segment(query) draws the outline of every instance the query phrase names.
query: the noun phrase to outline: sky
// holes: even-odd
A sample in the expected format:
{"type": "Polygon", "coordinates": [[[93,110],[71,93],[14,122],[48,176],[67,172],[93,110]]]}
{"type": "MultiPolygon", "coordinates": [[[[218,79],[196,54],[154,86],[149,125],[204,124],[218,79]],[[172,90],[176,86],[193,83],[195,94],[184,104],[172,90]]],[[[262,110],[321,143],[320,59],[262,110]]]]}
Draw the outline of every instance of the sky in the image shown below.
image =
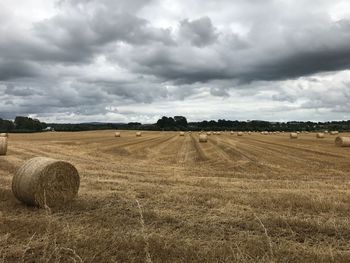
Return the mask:
{"type": "Polygon", "coordinates": [[[132,122],[153,123],[163,116],[184,115],[191,121],[226,119],[234,120],[305,121],[350,120],[350,2],[346,0],[191,0],[55,0],[0,0],[0,118],[11,119],[18,115],[38,118],[42,121],[63,123],[92,122],[132,122]]]}

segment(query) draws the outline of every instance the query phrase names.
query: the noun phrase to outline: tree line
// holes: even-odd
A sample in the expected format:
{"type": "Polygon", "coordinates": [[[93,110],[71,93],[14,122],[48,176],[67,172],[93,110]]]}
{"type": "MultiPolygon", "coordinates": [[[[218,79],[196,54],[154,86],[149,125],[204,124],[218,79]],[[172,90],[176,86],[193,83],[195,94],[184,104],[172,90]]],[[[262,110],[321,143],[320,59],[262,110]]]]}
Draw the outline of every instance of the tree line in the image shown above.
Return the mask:
{"type": "Polygon", "coordinates": [[[84,123],[72,124],[68,123],[62,124],[41,122],[37,119],[29,118],[30,117],[17,116],[14,121],[6,120],[0,118],[0,132],[37,132],[45,130],[66,131],[77,131],[100,130],[104,130],[108,129],[113,130],[117,129],[124,130],[142,130],[165,131],[201,131],[220,131],[224,130],[243,131],[313,131],[329,130],[350,131],[350,120],[344,121],[316,122],[298,122],[294,121],[290,122],[272,122],[255,120],[251,121],[233,121],[224,119],[196,122],[188,122],[186,117],[180,116],[168,117],[164,116],[155,123],[153,124],[143,124],[138,122],[122,123],[84,123]]]}

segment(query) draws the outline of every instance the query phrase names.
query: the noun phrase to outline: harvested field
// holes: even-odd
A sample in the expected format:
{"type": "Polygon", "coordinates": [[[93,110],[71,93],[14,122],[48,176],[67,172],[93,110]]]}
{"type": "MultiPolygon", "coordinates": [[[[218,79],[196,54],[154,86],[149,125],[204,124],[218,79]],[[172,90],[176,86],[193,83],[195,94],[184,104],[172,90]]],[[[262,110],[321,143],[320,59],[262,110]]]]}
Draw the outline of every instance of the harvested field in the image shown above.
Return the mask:
{"type": "Polygon", "coordinates": [[[112,131],[70,133],[10,134],[7,155],[0,158],[0,262],[350,262],[350,149],[345,147],[335,147],[334,136],[326,135],[324,139],[318,140],[315,133],[299,134],[298,140],[291,140],[288,133],[265,136],[258,133],[241,137],[224,133],[220,136],[208,136],[208,143],[198,143],[199,133],[181,135],[177,132],[143,132],[141,138],[135,138],[135,131],[123,131],[121,138],[115,139],[112,131]],[[38,156],[48,157],[70,162],[78,169],[80,176],[80,187],[78,198],[64,208],[40,209],[23,205],[16,200],[11,191],[12,177],[25,160],[38,156]]]}

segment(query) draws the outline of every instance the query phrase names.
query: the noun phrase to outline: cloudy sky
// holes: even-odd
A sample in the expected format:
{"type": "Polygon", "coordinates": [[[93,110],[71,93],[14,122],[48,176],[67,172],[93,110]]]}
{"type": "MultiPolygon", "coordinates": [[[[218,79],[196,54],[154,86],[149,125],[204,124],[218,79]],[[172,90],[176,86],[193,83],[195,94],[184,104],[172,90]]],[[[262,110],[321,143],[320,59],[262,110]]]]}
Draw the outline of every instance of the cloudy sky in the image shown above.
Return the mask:
{"type": "Polygon", "coordinates": [[[48,122],[77,122],[100,121],[123,122],[136,121],[152,123],[162,116],[185,115],[189,120],[218,119],[246,120],[259,119],[275,121],[300,120],[335,120],[350,119],[350,2],[346,0],[174,0],[25,0],[0,0],[0,117],[10,119],[18,115],[35,117],[48,122]]]}

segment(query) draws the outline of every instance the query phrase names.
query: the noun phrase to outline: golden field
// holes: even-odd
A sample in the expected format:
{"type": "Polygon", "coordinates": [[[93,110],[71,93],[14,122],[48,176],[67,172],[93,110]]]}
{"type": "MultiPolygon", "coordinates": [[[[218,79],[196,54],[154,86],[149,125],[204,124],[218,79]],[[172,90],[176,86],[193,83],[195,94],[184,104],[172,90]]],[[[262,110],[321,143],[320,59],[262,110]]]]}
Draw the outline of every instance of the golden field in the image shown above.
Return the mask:
{"type": "Polygon", "coordinates": [[[7,155],[0,158],[0,262],[350,262],[350,148],[334,147],[335,136],[328,135],[323,139],[317,139],[314,133],[299,135],[299,139],[289,140],[289,133],[265,136],[258,134],[239,136],[226,133],[209,136],[208,143],[198,143],[198,132],[181,136],[176,132],[143,132],[141,137],[136,137],[134,131],[121,131],[121,138],[114,138],[114,131],[67,133],[56,132],[32,134],[10,134],[7,155]],[[25,206],[16,200],[11,191],[12,176],[26,159],[43,156],[69,161],[79,170],[81,182],[78,198],[72,203],[63,208],[41,209],[25,206]]]}

